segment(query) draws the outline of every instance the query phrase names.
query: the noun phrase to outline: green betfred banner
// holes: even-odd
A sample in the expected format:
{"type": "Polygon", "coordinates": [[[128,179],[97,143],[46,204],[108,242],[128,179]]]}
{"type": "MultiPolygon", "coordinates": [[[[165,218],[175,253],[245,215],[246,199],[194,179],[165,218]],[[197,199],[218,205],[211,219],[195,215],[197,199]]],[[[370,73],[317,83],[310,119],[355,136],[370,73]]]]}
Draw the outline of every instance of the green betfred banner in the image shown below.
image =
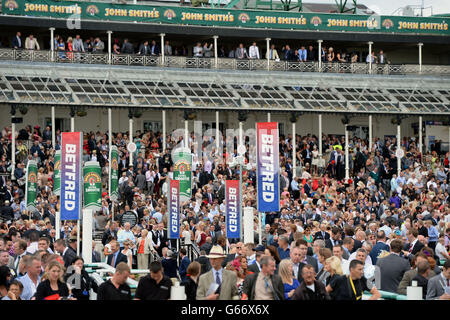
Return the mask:
{"type": "Polygon", "coordinates": [[[26,208],[28,211],[32,211],[36,210],[37,183],[37,165],[35,161],[33,160],[29,160],[27,165],[26,180],[26,189],[25,198],[26,208]]]}
{"type": "Polygon", "coordinates": [[[118,163],[119,159],[119,155],[118,150],[116,146],[112,146],[112,147],[110,151],[109,176],[109,194],[110,200],[115,201],[117,201],[118,197],[118,191],[119,169],[118,163]]]}
{"type": "Polygon", "coordinates": [[[61,1],[39,0],[32,1],[26,0],[5,0],[3,4],[3,14],[13,15],[47,17],[67,19],[69,23],[78,19],[85,20],[96,20],[174,24],[231,27],[305,30],[388,33],[402,33],[444,35],[450,35],[449,25],[450,17],[411,17],[368,15],[304,13],[292,11],[270,11],[200,8],[155,6],[145,5],[117,4],[94,2],[61,1]]]}
{"type": "Polygon", "coordinates": [[[101,172],[101,167],[97,161],[90,161],[85,163],[83,170],[84,197],[84,202],[83,208],[86,209],[96,210],[101,209],[102,205],[102,195],[101,172]]]}
{"type": "Polygon", "coordinates": [[[54,161],[54,194],[58,196],[60,195],[61,177],[60,169],[61,163],[61,152],[62,151],[58,150],[55,152],[54,161]]]}
{"type": "Polygon", "coordinates": [[[179,187],[180,203],[181,203],[190,199],[192,194],[192,168],[191,170],[192,162],[192,157],[191,153],[183,152],[178,152],[174,154],[174,180],[179,180],[179,187]]]}

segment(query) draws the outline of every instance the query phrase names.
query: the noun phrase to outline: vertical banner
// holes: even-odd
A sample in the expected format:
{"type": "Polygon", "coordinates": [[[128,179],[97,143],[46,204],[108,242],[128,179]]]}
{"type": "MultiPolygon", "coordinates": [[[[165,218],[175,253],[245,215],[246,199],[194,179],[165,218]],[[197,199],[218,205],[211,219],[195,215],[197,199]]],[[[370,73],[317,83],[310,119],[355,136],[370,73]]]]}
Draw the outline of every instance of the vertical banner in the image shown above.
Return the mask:
{"type": "Polygon", "coordinates": [[[280,193],[279,186],[279,151],[278,122],[266,122],[264,123],[257,123],[257,189],[258,211],[265,212],[279,211],[279,207],[280,201],[279,197],[280,193]]]}
{"type": "Polygon", "coordinates": [[[112,201],[117,201],[118,197],[118,191],[119,169],[118,163],[119,159],[119,155],[118,150],[116,146],[112,146],[110,151],[109,160],[110,158],[109,169],[109,196],[112,201]]]}
{"type": "Polygon", "coordinates": [[[61,163],[61,150],[57,150],[55,153],[54,160],[54,194],[58,196],[60,195],[61,177],[60,171],[61,163]]]}
{"type": "Polygon", "coordinates": [[[29,160],[27,165],[26,178],[26,186],[25,199],[26,209],[29,211],[33,211],[36,209],[36,205],[35,200],[36,202],[37,188],[37,165],[35,161],[33,160],[29,160]]]}
{"type": "Polygon", "coordinates": [[[174,156],[174,180],[179,180],[180,198],[180,202],[185,202],[191,198],[192,186],[192,173],[191,169],[192,159],[192,154],[185,152],[177,152],[174,156]]]}
{"type": "Polygon", "coordinates": [[[61,220],[77,220],[80,218],[82,195],[83,190],[81,185],[82,181],[82,139],[83,137],[81,132],[62,132],[61,163],[61,167],[60,171],[61,177],[61,193],[60,197],[61,201],[61,209],[60,207],[61,220]]]}
{"type": "Polygon", "coordinates": [[[178,239],[180,236],[180,181],[171,179],[169,182],[169,190],[168,203],[169,213],[168,234],[168,239],[178,239]]]}
{"type": "Polygon", "coordinates": [[[84,209],[88,209],[96,211],[102,208],[102,195],[101,172],[101,167],[97,161],[89,161],[84,164],[83,171],[84,193],[84,209]]]}
{"type": "Polygon", "coordinates": [[[240,199],[239,180],[226,180],[225,188],[226,210],[226,237],[230,239],[236,238],[240,238],[240,204],[241,206],[240,199]]]}

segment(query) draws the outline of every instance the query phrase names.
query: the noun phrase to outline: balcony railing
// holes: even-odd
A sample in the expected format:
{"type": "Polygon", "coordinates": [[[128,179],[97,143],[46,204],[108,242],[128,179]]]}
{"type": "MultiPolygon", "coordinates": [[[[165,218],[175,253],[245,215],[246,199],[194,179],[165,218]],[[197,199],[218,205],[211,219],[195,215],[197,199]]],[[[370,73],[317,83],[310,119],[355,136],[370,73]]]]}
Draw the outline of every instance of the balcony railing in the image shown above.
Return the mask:
{"type": "Polygon", "coordinates": [[[334,63],[324,62],[320,64],[317,62],[269,61],[264,59],[253,60],[255,59],[209,58],[204,58],[173,56],[165,56],[163,61],[163,56],[145,56],[139,55],[96,53],[90,53],[50,51],[17,50],[11,49],[0,49],[0,60],[15,61],[29,61],[63,63],[98,64],[138,66],[202,69],[239,70],[256,70],[302,72],[342,73],[357,74],[405,75],[410,74],[435,75],[450,75],[450,66],[436,65],[379,64],[372,64],[371,69],[369,64],[365,63],[334,63]]]}

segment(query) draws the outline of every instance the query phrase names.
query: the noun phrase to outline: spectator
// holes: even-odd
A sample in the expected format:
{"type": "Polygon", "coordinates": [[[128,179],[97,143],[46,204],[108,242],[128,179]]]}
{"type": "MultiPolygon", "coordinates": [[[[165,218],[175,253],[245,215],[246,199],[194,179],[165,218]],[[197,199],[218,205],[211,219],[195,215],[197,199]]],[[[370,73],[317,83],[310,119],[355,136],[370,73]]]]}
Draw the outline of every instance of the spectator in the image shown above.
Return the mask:
{"type": "Polygon", "coordinates": [[[64,271],[63,267],[59,262],[55,260],[50,262],[46,267],[44,274],[42,278],[42,282],[37,286],[36,292],[33,298],[36,300],[61,300],[64,298],[74,299],[73,297],[69,297],[69,289],[67,285],[63,280],[64,271]]]}
{"type": "Polygon", "coordinates": [[[181,285],[185,287],[186,299],[187,300],[191,301],[196,300],[196,295],[198,284],[198,279],[200,275],[201,267],[200,263],[195,261],[191,263],[190,263],[188,267],[187,268],[186,280],[181,283],[181,285]]]}
{"type": "Polygon", "coordinates": [[[450,294],[444,289],[450,287],[450,260],[446,260],[444,264],[443,269],[441,273],[429,279],[427,286],[427,291],[426,300],[450,300],[450,294]]]}
{"type": "Polygon", "coordinates": [[[266,51],[266,59],[272,60],[276,60],[278,61],[280,59],[277,51],[274,44],[272,44],[270,49],[268,53],[266,51]]]}
{"type": "Polygon", "coordinates": [[[319,301],[327,300],[331,300],[329,295],[325,288],[325,286],[322,282],[315,280],[316,274],[312,265],[305,265],[302,271],[302,277],[304,280],[295,291],[293,298],[293,300],[321,300],[319,301]]]}
{"type": "Polygon", "coordinates": [[[115,273],[112,278],[106,281],[99,286],[98,291],[97,300],[131,300],[131,289],[126,282],[130,274],[130,269],[125,262],[120,262],[116,267],[115,273]]]}
{"type": "Polygon", "coordinates": [[[122,45],[121,52],[124,54],[134,54],[134,49],[132,44],[131,44],[127,38],[125,38],[123,43],[122,45]]]}
{"type": "Polygon", "coordinates": [[[149,269],[151,274],[140,279],[138,286],[136,290],[135,300],[168,300],[170,297],[170,292],[172,284],[171,280],[168,277],[164,275],[162,263],[158,261],[153,261],[150,265],[149,269]]]}
{"type": "Polygon", "coordinates": [[[292,300],[292,298],[297,288],[300,284],[298,280],[297,279],[293,277],[293,266],[292,261],[288,260],[289,259],[285,259],[281,261],[279,268],[279,274],[281,277],[284,287],[284,291],[285,299],[288,300],[292,300]]]}
{"type": "Polygon", "coordinates": [[[400,240],[393,240],[391,243],[391,253],[387,256],[381,259],[378,259],[376,265],[380,267],[381,283],[381,290],[392,292],[397,292],[398,286],[404,275],[404,273],[410,269],[410,263],[402,257],[398,256],[401,252],[403,245],[400,240]]]}
{"type": "Polygon", "coordinates": [[[21,36],[21,32],[17,32],[15,36],[12,39],[12,48],[15,49],[22,49],[23,47],[21,36]]]}
{"type": "Polygon", "coordinates": [[[249,57],[247,53],[247,51],[244,47],[242,43],[240,43],[238,48],[236,49],[235,58],[238,59],[248,59],[249,57]]]}
{"type": "Polygon", "coordinates": [[[252,46],[249,47],[249,50],[248,55],[250,59],[260,59],[259,49],[256,44],[256,42],[254,42],[253,41],[252,46]]]}
{"type": "Polygon", "coordinates": [[[40,47],[38,42],[36,38],[31,34],[26,38],[25,43],[25,49],[30,50],[40,50],[40,47]]]}
{"type": "Polygon", "coordinates": [[[179,274],[182,282],[185,282],[187,279],[187,271],[188,267],[191,263],[188,256],[187,257],[187,252],[185,248],[181,248],[179,252],[179,255],[181,260],[179,268],[179,274]]]}

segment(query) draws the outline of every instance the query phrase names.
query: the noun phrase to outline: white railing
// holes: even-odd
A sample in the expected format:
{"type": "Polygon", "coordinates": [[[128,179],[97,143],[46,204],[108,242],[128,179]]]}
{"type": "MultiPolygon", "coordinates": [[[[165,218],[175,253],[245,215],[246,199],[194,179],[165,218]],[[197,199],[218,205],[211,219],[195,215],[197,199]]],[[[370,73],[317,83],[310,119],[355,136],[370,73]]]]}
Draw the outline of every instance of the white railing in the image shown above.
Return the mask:
{"type": "Polygon", "coordinates": [[[111,57],[106,53],[83,53],[79,52],[45,51],[4,49],[0,49],[0,61],[22,61],[68,63],[97,64],[103,64],[164,67],[177,68],[208,69],[239,70],[258,70],[302,72],[344,73],[359,74],[396,75],[418,74],[429,75],[450,75],[450,66],[446,65],[427,65],[373,64],[371,71],[368,64],[364,63],[337,63],[323,62],[319,68],[319,62],[276,61],[272,60],[268,62],[266,59],[260,59],[206,58],[175,56],[165,56],[164,59],[160,56],[151,56],[119,54],[121,55],[112,54],[111,57]]]}

